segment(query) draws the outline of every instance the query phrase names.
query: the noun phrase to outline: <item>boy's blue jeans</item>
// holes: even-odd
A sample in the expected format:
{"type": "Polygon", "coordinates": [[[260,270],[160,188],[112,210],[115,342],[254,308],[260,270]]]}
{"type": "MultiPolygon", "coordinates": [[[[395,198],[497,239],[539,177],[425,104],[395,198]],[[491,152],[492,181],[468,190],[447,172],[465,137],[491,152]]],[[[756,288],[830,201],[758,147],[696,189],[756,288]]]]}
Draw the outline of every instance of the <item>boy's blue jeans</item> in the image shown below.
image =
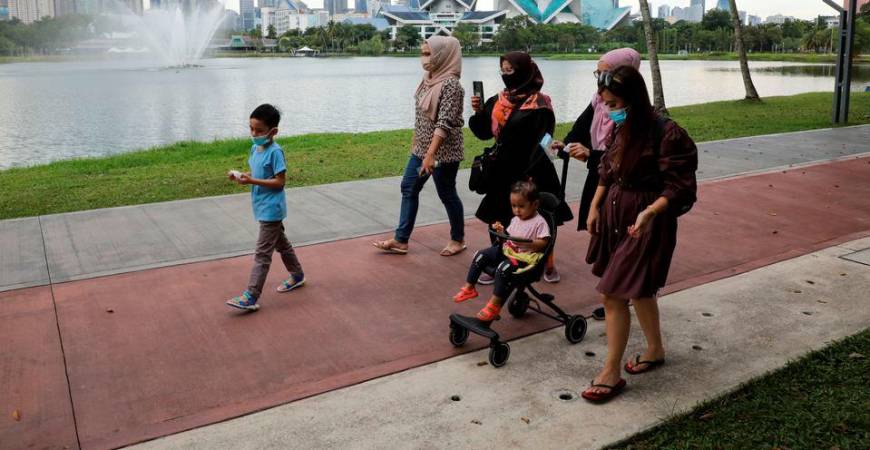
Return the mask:
{"type": "MultiPolygon", "coordinates": [[[[449,218],[451,239],[457,241],[464,241],[464,209],[456,189],[456,178],[459,167],[459,161],[450,163],[441,163],[439,167],[435,168],[431,177],[434,181],[438,195],[445,207],[449,218]]],[[[400,212],[399,224],[395,232],[395,240],[401,243],[407,243],[413,230],[419,206],[419,194],[426,182],[418,183],[419,173],[422,166],[422,159],[415,155],[411,155],[405,169],[401,184],[402,200],[400,212]]]]}

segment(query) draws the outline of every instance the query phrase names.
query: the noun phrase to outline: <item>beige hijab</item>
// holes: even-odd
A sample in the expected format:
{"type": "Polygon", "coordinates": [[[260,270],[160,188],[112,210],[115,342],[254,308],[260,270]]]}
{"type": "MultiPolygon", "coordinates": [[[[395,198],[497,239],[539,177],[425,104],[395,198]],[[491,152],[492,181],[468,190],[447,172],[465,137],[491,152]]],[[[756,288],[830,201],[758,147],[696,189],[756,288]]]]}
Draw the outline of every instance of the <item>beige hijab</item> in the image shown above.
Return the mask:
{"type": "Polygon", "coordinates": [[[431,54],[429,61],[432,69],[426,73],[416,91],[418,94],[425,86],[429,88],[428,92],[419,99],[418,106],[432,121],[437,119],[439,103],[443,82],[450,78],[460,79],[462,61],[461,46],[457,38],[444,36],[433,36],[426,40],[430,48],[431,54]]]}

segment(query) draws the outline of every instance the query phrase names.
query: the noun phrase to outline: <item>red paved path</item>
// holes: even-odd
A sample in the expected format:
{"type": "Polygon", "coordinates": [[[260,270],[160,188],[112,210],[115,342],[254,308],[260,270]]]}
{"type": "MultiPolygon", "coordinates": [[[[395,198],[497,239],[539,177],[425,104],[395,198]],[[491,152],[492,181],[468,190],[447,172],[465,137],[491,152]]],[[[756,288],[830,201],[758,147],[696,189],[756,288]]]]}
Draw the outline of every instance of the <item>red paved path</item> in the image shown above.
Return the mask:
{"type": "MultiPolygon", "coordinates": [[[[447,224],[417,229],[409,256],[376,254],[365,237],[298,249],[310,283],[304,289],[287,295],[266,294],[259,313],[239,316],[222,303],[244,287],[251,262],[250,256],[137,272],[53,286],[65,355],[61,353],[50,289],[46,287],[0,293],[0,338],[3,342],[0,363],[0,445],[1,449],[34,448],[77,448],[75,425],[83,449],[99,449],[117,447],[218,421],[456,355],[447,338],[449,313],[458,309],[470,314],[482,305],[481,300],[457,308],[449,299],[461,284],[473,251],[451,259],[436,255],[447,237],[447,224]],[[14,409],[21,411],[18,422],[10,416],[14,409]],[[76,411],[74,425],[69,391],[76,411]],[[63,369],[66,356],[69,386],[63,369]]],[[[666,292],[690,287],[870,234],[870,157],[774,173],[702,184],[698,206],[681,220],[680,242],[666,292]]],[[[543,286],[567,311],[587,313],[596,302],[593,279],[582,260],[588,239],[570,224],[560,229],[557,257],[564,281],[556,286],[543,286]]],[[[533,315],[520,321],[505,318],[496,327],[508,338],[534,333],[555,324],[533,315]]],[[[468,229],[470,249],[482,247],[488,242],[482,225],[472,221],[468,229]]],[[[267,283],[270,291],[283,276],[278,258],[267,283]]],[[[465,351],[484,346],[485,341],[472,337],[465,351]]]]}

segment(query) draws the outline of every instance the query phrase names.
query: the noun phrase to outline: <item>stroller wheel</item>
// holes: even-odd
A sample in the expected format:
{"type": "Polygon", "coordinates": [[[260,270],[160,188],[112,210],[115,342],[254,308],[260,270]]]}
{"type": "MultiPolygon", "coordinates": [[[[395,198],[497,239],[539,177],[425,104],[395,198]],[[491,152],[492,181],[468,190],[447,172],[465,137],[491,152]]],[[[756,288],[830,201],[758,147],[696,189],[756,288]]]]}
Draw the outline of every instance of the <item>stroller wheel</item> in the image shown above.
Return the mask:
{"type": "Polygon", "coordinates": [[[529,304],[529,299],[528,295],[524,292],[518,292],[511,301],[508,306],[508,310],[511,315],[515,318],[522,318],[526,314],[529,304]]]}
{"type": "Polygon", "coordinates": [[[510,346],[506,343],[498,343],[491,346],[489,354],[489,362],[492,366],[497,368],[501,367],[505,365],[509,357],[510,353],[510,346]]]}
{"type": "Polygon", "coordinates": [[[455,347],[459,347],[465,344],[468,338],[469,334],[468,330],[465,328],[457,325],[451,324],[450,328],[449,339],[451,344],[455,347]]]}
{"type": "Polygon", "coordinates": [[[585,336],[587,329],[587,320],[582,316],[577,315],[570,317],[565,326],[565,337],[571,344],[575,344],[581,342],[585,336]]]}

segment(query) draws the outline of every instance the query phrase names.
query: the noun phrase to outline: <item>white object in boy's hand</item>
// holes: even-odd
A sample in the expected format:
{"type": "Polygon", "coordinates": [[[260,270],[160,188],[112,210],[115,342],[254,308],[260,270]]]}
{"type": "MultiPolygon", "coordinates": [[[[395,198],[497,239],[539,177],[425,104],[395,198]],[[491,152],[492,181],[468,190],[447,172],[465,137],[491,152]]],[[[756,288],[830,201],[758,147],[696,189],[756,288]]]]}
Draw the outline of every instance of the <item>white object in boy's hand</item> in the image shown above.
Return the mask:
{"type": "Polygon", "coordinates": [[[232,180],[237,181],[239,181],[241,177],[241,172],[237,170],[230,170],[228,173],[232,180]]]}

